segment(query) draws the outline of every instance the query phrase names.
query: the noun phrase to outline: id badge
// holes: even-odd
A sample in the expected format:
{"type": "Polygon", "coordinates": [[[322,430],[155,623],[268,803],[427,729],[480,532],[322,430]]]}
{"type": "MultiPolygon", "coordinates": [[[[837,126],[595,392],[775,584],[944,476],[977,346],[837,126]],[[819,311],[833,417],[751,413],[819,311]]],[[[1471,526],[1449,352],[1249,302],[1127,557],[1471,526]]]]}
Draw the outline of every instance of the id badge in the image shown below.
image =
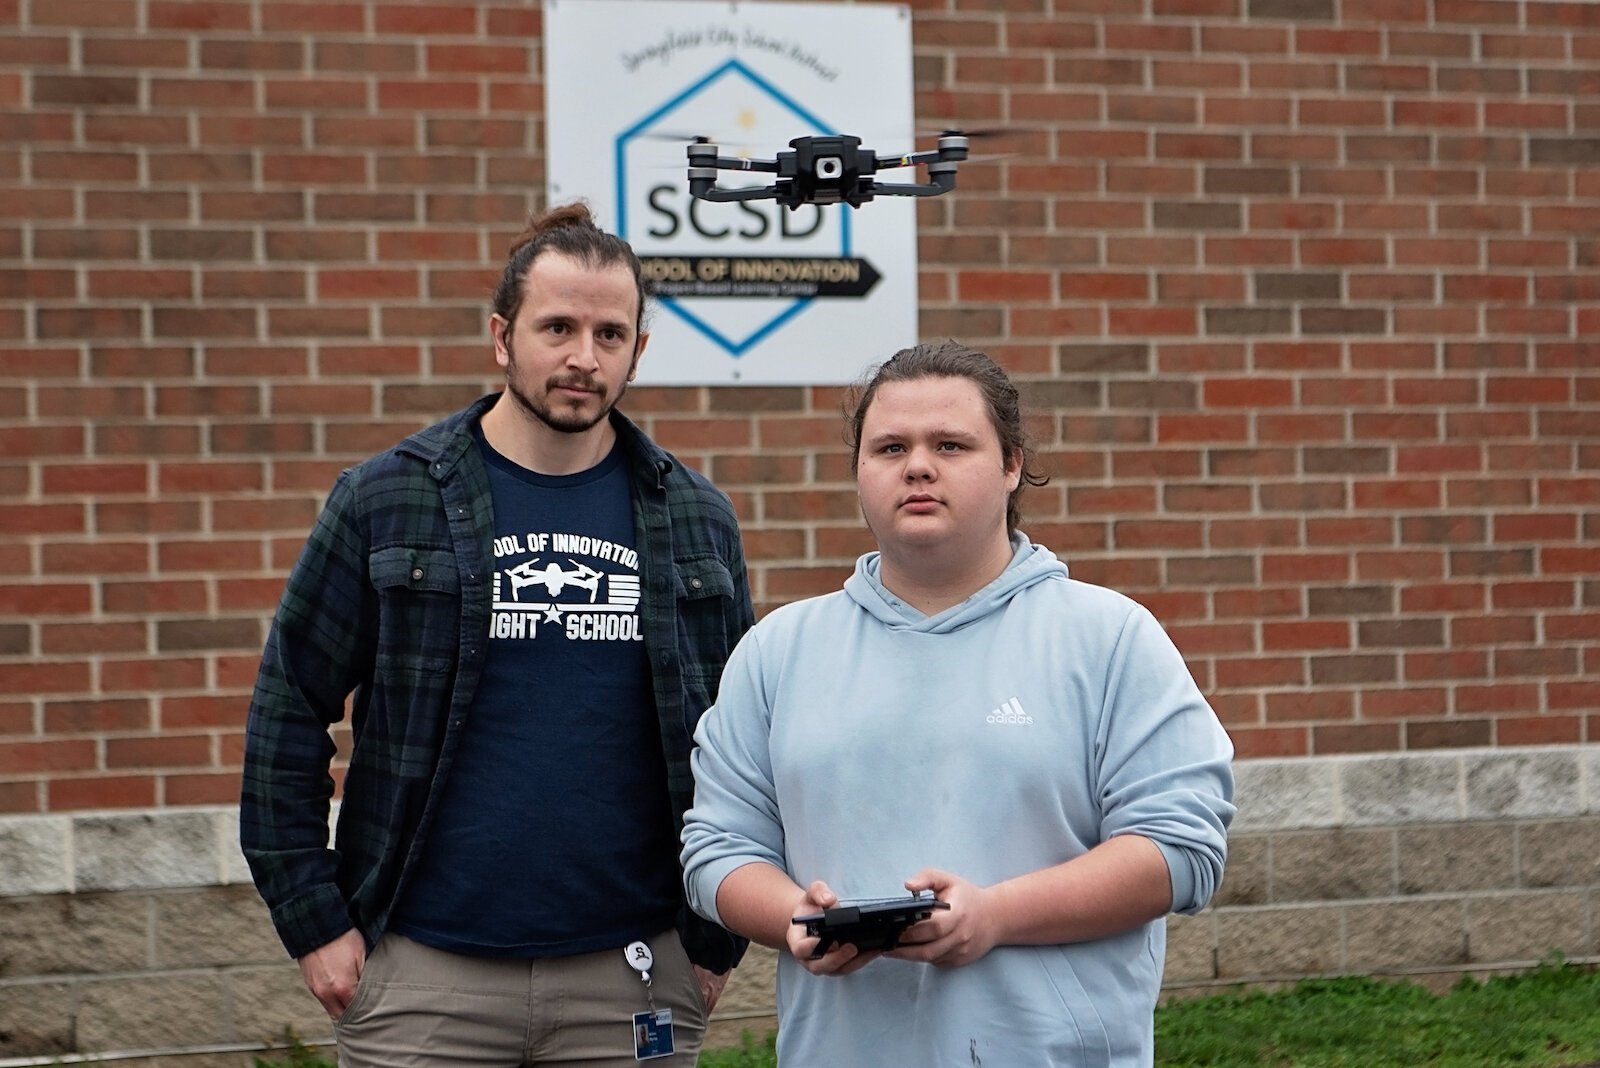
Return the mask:
{"type": "Polygon", "coordinates": [[[674,1053],[672,1009],[666,1008],[658,1010],[634,1014],[635,1059],[640,1061],[670,1056],[674,1053]]]}

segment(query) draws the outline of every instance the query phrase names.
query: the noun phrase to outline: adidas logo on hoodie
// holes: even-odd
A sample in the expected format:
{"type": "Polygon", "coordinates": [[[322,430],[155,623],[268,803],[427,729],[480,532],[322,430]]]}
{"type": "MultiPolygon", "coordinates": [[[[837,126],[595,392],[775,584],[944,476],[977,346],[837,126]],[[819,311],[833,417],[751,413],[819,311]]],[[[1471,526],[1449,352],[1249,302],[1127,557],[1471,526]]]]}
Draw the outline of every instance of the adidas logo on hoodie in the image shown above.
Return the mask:
{"type": "Polygon", "coordinates": [[[1013,697],[987,715],[985,721],[990,724],[1011,725],[1032,725],[1034,721],[1032,716],[1027,714],[1022,707],[1018,698],[1013,697]]]}

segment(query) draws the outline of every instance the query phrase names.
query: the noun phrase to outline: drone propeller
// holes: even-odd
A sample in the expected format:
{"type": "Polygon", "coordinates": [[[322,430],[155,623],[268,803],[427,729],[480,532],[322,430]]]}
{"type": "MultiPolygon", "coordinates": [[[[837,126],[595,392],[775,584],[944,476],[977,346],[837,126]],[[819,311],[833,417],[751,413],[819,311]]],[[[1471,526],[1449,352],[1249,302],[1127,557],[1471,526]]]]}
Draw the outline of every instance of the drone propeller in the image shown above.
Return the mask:
{"type": "Polygon", "coordinates": [[[636,135],[642,140],[667,141],[680,143],[687,142],[714,142],[715,138],[711,134],[701,133],[688,133],[672,130],[652,130],[636,135]]]}
{"type": "Polygon", "coordinates": [[[964,136],[971,140],[980,140],[993,139],[1030,132],[1021,127],[983,127],[967,128],[956,124],[938,129],[929,129],[924,136],[942,136],[957,135],[964,136]]]}

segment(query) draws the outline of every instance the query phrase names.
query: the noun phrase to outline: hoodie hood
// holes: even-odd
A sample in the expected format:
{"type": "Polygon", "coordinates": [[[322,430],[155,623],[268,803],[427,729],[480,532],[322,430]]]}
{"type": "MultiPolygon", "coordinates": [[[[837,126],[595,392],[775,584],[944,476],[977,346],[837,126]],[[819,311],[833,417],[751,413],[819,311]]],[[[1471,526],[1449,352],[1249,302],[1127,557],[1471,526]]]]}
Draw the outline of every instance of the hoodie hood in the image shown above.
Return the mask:
{"type": "Polygon", "coordinates": [[[856,604],[890,628],[934,634],[951,632],[980,619],[1003,607],[1019,592],[1047,579],[1068,577],[1068,566],[1044,546],[1035,544],[1019,531],[1012,535],[1013,557],[1001,575],[963,601],[933,616],[925,615],[888,590],[881,581],[881,554],[876,551],[861,556],[852,575],[845,582],[844,591],[856,604]]]}

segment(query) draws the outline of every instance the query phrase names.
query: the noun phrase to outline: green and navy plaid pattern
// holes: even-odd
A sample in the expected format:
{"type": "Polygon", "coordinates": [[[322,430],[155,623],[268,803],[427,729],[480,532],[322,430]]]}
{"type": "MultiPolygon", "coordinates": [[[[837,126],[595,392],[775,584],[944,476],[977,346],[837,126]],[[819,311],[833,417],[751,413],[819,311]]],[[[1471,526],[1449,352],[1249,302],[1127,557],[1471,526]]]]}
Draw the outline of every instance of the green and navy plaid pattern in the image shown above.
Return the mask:
{"type": "MultiPolygon", "coordinates": [[[[492,506],[487,472],[470,430],[497,397],[493,395],[341,474],[289,579],[267,641],[248,717],[240,823],[242,848],[286,950],[297,958],[355,927],[374,945],[424,841],[484,665],[490,619],[492,506]],[[354,737],[334,847],[328,847],[327,821],[334,783],[329,770],[335,747],[328,728],[343,718],[348,704],[354,737]]],[[[689,757],[694,725],[714,700],[723,664],[754,618],[737,522],[727,497],[613,412],[613,422],[629,458],[643,599],[641,609],[671,798],[678,827],[694,793],[689,757]]],[[[683,909],[679,924],[692,961],[720,973],[737,962],[745,942],[683,909]]]]}

